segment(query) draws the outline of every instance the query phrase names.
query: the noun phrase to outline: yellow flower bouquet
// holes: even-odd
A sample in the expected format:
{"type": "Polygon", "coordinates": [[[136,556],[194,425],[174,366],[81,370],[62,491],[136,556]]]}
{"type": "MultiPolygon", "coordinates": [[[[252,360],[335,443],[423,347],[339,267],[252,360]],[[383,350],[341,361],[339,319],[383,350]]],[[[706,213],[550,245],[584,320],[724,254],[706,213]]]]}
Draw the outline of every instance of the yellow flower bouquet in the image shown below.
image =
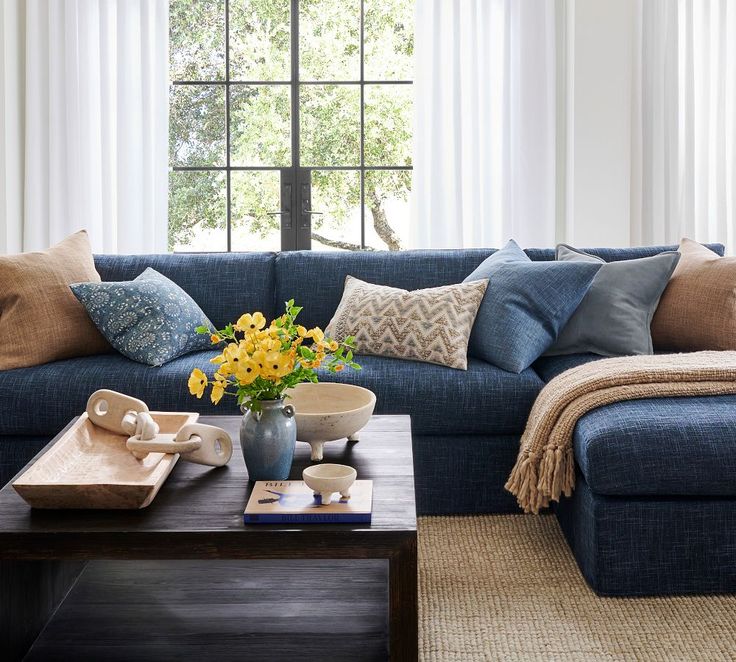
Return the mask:
{"type": "Polygon", "coordinates": [[[236,396],[238,405],[255,412],[260,410],[262,401],[283,399],[285,391],[299,383],[318,381],[317,368],[323,367],[330,373],[341,372],[346,366],[359,371],[360,365],[353,361],[354,339],[350,336],[340,343],[325,336],[319,327],[308,329],[296,323],[296,317],[303,308],[295,306],[293,299],[286,303],[285,313],[272,321],[269,326],[263,314],[259,312],[243,314],[235,323],[228,324],[224,329],[213,332],[205,326],[197,327],[197,333],[210,334],[213,345],[222,347],[222,352],[210,361],[217,366],[212,380],[199,368],[193,370],[188,381],[189,392],[198,398],[203,396],[208,386],[211,386],[210,400],[217,405],[225,395],[236,396]]]}

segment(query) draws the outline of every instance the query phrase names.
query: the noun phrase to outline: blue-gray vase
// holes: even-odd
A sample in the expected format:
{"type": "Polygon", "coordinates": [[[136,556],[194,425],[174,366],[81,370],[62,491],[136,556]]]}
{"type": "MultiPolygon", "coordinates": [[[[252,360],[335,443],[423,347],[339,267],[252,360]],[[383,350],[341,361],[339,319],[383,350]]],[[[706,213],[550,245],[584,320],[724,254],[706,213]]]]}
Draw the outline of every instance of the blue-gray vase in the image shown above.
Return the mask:
{"type": "Polygon", "coordinates": [[[288,479],[293,459],[296,442],[296,423],[294,419],[294,408],[290,405],[284,405],[283,399],[261,401],[261,411],[251,412],[245,408],[240,430],[240,442],[250,481],[265,480],[284,480],[288,479]]]}

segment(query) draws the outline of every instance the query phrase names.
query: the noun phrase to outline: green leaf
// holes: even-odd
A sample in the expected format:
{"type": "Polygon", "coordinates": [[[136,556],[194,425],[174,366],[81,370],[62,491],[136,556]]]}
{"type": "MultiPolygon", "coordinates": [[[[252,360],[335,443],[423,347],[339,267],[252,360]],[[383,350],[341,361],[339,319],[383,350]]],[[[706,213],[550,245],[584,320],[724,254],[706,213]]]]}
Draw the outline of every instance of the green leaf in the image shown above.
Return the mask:
{"type": "Polygon", "coordinates": [[[360,365],[356,363],[352,362],[353,363],[349,363],[349,365],[352,369],[356,370],[360,370],[362,369],[360,365]]]}
{"type": "Polygon", "coordinates": [[[206,326],[204,325],[200,325],[195,328],[196,333],[199,334],[208,334],[210,333],[210,329],[206,326]]]}
{"type": "Polygon", "coordinates": [[[345,360],[348,362],[352,361],[353,356],[353,352],[349,350],[345,356],[345,360]]]}

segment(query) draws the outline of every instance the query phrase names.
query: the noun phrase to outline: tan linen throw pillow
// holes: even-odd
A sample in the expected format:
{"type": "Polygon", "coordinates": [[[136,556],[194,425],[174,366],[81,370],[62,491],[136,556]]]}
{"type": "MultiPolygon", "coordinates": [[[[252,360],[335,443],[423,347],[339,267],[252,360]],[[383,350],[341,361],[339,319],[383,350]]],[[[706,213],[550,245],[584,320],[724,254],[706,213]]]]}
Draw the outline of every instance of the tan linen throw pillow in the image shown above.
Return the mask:
{"type": "Polygon", "coordinates": [[[95,268],[87,233],[81,230],[46,251],[0,257],[0,370],[33,366],[56,360],[108,351],[110,346],[93,324],[82,305],[73,294],[69,285],[76,282],[101,282],[95,268]]]}
{"type": "Polygon", "coordinates": [[[704,246],[689,239],[682,239],[679,249],[682,256],[662,296],[652,321],[651,329],[654,347],[658,350],[693,351],[704,350],[736,350],[736,258],[719,256],[704,246]]]}
{"type": "Polygon", "coordinates": [[[488,283],[487,279],[440,287],[411,291],[368,283],[347,275],[341,301],[325,332],[327,336],[339,341],[354,335],[358,353],[414,360],[444,365],[463,370],[467,369],[467,348],[471,330],[488,283]]]}

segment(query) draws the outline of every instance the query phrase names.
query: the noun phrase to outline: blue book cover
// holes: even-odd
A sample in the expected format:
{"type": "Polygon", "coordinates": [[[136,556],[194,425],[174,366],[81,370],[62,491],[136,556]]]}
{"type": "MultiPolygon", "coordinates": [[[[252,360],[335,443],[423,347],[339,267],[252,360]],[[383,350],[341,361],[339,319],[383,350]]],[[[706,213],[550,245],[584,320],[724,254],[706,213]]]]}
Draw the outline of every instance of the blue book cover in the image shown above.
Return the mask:
{"type": "Polygon", "coordinates": [[[249,524],[281,524],[285,523],[298,524],[321,523],[370,523],[372,507],[372,480],[358,480],[351,486],[349,498],[344,498],[338,493],[333,493],[330,505],[322,505],[320,496],[315,496],[311,489],[302,481],[256,481],[244,513],[244,523],[249,524]]]}

